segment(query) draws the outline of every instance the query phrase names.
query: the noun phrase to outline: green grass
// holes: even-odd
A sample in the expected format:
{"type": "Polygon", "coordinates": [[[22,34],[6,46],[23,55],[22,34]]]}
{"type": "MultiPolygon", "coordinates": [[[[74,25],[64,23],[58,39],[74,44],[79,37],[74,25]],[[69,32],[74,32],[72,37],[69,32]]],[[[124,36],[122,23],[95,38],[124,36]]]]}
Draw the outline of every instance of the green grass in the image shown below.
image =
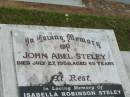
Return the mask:
{"type": "Polygon", "coordinates": [[[71,14],[70,13],[69,18],[67,22],[66,19],[65,14],[61,13],[49,12],[42,11],[30,10],[21,9],[11,8],[0,8],[0,23],[9,24],[19,24],[34,25],[38,25],[55,26],[73,27],[88,28],[92,28],[109,29],[114,29],[118,42],[121,51],[122,50],[130,51],[130,19],[128,18],[123,18],[107,16],[101,16],[85,15],[75,14],[71,14]]]}

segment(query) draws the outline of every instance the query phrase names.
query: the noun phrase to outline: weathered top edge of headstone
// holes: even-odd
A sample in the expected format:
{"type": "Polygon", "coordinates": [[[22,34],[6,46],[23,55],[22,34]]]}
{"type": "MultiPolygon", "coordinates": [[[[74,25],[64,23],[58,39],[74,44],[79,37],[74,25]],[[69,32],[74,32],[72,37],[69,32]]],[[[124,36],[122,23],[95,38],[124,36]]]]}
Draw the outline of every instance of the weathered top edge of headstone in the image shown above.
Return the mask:
{"type": "Polygon", "coordinates": [[[43,30],[41,29],[49,30],[53,30],[51,29],[56,30],[58,29],[61,30],[69,31],[67,30],[76,32],[80,31],[84,31],[88,30],[93,31],[97,31],[97,30],[102,32],[100,33],[104,33],[104,31],[111,31],[112,33],[113,29],[99,29],[87,28],[83,28],[69,27],[65,27],[53,26],[49,26],[35,25],[24,25],[10,24],[0,24],[0,26],[3,30],[4,27],[11,29],[20,29],[18,28],[26,29],[35,30],[33,29],[37,29],[41,30],[39,29],[43,30]]]}

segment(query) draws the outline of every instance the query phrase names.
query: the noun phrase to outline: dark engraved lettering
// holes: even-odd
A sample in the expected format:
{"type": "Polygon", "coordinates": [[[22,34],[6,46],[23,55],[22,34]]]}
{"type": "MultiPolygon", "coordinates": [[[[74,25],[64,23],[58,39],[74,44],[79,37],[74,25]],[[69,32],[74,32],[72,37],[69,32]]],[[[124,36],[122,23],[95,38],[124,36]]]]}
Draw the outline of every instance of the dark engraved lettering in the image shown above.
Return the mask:
{"type": "Polygon", "coordinates": [[[105,57],[105,54],[84,54],[76,53],[76,58],[79,59],[94,59],[98,60],[101,59],[99,60],[103,59],[104,61],[105,57]]]}
{"type": "Polygon", "coordinates": [[[68,53],[52,53],[52,59],[73,59],[73,57],[69,55],[71,54],[68,53]]]}
{"type": "Polygon", "coordinates": [[[23,58],[36,59],[48,59],[48,57],[47,53],[39,53],[29,52],[25,52],[24,56],[23,57],[23,58]]]}
{"type": "Polygon", "coordinates": [[[44,61],[35,61],[31,64],[36,65],[45,65],[47,63],[44,61]]]}
{"type": "Polygon", "coordinates": [[[26,46],[27,46],[31,43],[35,43],[34,39],[32,38],[26,37],[25,40],[26,46]]]}
{"type": "Polygon", "coordinates": [[[112,62],[98,62],[96,63],[100,66],[105,65],[114,65],[114,63],[112,62]]]}
{"type": "Polygon", "coordinates": [[[68,43],[69,42],[72,40],[74,40],[74,35],[72,34],[67,34],[68,43]]]}
{"type": "Polygon", "coordinates": [[[70,77],[69,81],[90,81],[90,76],[89,75],[83,76],[85,75],[76,75],[72,74],[74,75],[69,75],[70,77]]]}
{"type": "Polygon", "coordinates": [[[53,35],[47,36],[39,35],[38,34],[37,39],[39,42],[43,42],[49,40],[62,40],[60,41],[65,42],[64,38],[62,37],[64,36],[53,35]]]}
{"type": "Polygon", "coordinates": [[[56,65],[55,61],[48,61],[48,65],[56,65]]]}
{"type": "Polygon", "coordinates": [[[95,41],[81,37],[76,37],[72,34],[67,34],[67,37],[66,35],[68,42],[74,41],[88,44],[95,46],[99,48],[101,48],[100,42],[95,41]]]}
{"type": "Polygon", "coordinates": [[[17,65],[30,65],[30,61],[17,61],[17,65]]]}
{"type": "Polygon", "coordinates": [[[58,60],[57,65],[87,65],[87,62],[81,61],[59,61],[58,60]]]}

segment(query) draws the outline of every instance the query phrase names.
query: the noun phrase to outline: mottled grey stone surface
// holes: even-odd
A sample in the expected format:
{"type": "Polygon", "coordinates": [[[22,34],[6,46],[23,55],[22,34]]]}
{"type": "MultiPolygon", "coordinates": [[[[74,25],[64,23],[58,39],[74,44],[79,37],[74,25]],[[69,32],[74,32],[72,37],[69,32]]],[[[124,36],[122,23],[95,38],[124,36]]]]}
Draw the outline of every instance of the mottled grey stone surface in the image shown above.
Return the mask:
{"type": "MultiPolygon", "coordinates": [[[[0,54],[1,72],[0,72],[2,76],[0,76],[0,80],[2,77],[2,84],[0,84],[1,89],[2,93],[0,93],[0,96],[4,97],[18,97],[17,86],[16,74],[14,64],[13,55],[12,50],[13,52],[12,41],[12,36],[9,32],[15,29],[28,29],[28,28],[32,30],[37,29],[47,29],[47,27],[37,26],[32,26],[10,25],[0,25],[0,26],[4,29],[0,30],[0,40],[1,38],[0,45],[0,54]],[[3,90],[2,88],[3,86],[3,90]],[[3,96],[2,95],[3,93],[3,96]]],[[[123,88],[126,95],[126,97],[130,97],[130,82],[128,78],[129,67],[128,63],[129,61],[126,62],[124,61],[126,64],[126,66],[125,67],[121,57],[115,37],[115,36],[112,30],[106,30],[106,33],[104,34],[109,34],[107,35],[111,37],[107,37],[112,41],[109,41],[112,52],[113,54],[114,52],[114,59],[117,65],[118,73],[119,73],[123,88]],[[111,32],[113,33],[108,33],[111,32]],[[127,67],[127,71],[126,69],[127,67]]],[[[69,28],[73,31],[82,31],[82,29],[73,28],[69,28]]],[[[50,27],[51,30],[55,29],[59,30],[63,29],[66,30],[66,28],[60,28],[50,27]]],[[[126,57],[125,53],[123,53],[123,59],[128,60],[129,60],[130,57],[126,57]],[[127,58],[129,59],[124,59],[127,58]]]]}
{"type": "Polygon", "coordinates": [[[130,50],[129,52],[127,51],[121,51],[122,58],[124,62],[126,69],[129,79],[130,82],[130,50]]]}
{"type": "MultiPolygon", "coordinates": [[[[125,65],[126,69],[129,79],[130,82],[130,52],[126,51],[121,51],[122,58],[125,65]]],[[[2,83],[1,79],[2,81],[1,70],[1,66],[0,68],[0,97],[4,97],[3,96],[2,90],[3,91],[2,89],[3,85],[2,87],[2,83]]]]}

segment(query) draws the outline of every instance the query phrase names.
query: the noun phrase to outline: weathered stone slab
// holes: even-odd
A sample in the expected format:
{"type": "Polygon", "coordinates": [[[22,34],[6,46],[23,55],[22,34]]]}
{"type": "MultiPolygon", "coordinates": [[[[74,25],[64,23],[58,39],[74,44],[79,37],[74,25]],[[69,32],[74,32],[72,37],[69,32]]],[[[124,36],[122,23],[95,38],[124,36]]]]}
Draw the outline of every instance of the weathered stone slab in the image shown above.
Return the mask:
{"type": "MultiPolygon", "coordinates": [[[[4,97],[10,97],[11,94],[14,97],[18,97],[18,90],[23,89],[23,92],[26,88],[31,89],[30,86],[36,88],[41,92],[41,86],[46,85],[47,83],[60,86],[65,84],[66,85],[87,85],[103,83],[108,85],[112,84],[111,87],[115,85],[119,85],[122,83],[126,96],[127,97],[129,94],[130,86],[128,78],[121,57],[120,52],[117,45],[114,33],[112,30],[94,29],[67,28],[61,27],[49,27],[33,26],[1,25],[1,36],[2,44],[0,49],[1,55],[1,60],[2,80],[4,89],[3,90],[4,97]],[[69,75],[76,75],[81,76],[72,82],[69,81],[69,75]],[[62,81],[58,82],[54,81],[53,77],[57,77],[55,76],[60,75],[61,79],[64,77],[66,78],[62,81]],[[65,53],[64,57],[56,57],[57,53],[65,53]],[[62,64],[58,61],[66,61],[70,61],[68,66],[63,63],[62,64]],[[55,36],[54,40],[48,38],[44,36],[55,36]],[[118,76],[117,72],[118,70],[121,80],[121,82],[118,76]],[[72,35],[77,38],[71,37],[70,38],[68,34],[72,35]],[[96,62],[110,62],[105,64],[96,62]],[[76,64],[75,64],[77,60],[81,62],[76,64]],[[25,61],[29,61],[26,64],[25,61]],[[9,87],[12,87],[11,91],[9,87]],[[84,74],[86,77],[84,78],[84,74]]],[[[30,94],[24,93],[25,97],[30,94]]],[[[118,96],[117,97],[123,97],[123,95],[118,96]]],[[[103,96],[100,92],[100,97],[103,96]]],[[[115,91],[119,93],[119,91],[115,91]]]]}

